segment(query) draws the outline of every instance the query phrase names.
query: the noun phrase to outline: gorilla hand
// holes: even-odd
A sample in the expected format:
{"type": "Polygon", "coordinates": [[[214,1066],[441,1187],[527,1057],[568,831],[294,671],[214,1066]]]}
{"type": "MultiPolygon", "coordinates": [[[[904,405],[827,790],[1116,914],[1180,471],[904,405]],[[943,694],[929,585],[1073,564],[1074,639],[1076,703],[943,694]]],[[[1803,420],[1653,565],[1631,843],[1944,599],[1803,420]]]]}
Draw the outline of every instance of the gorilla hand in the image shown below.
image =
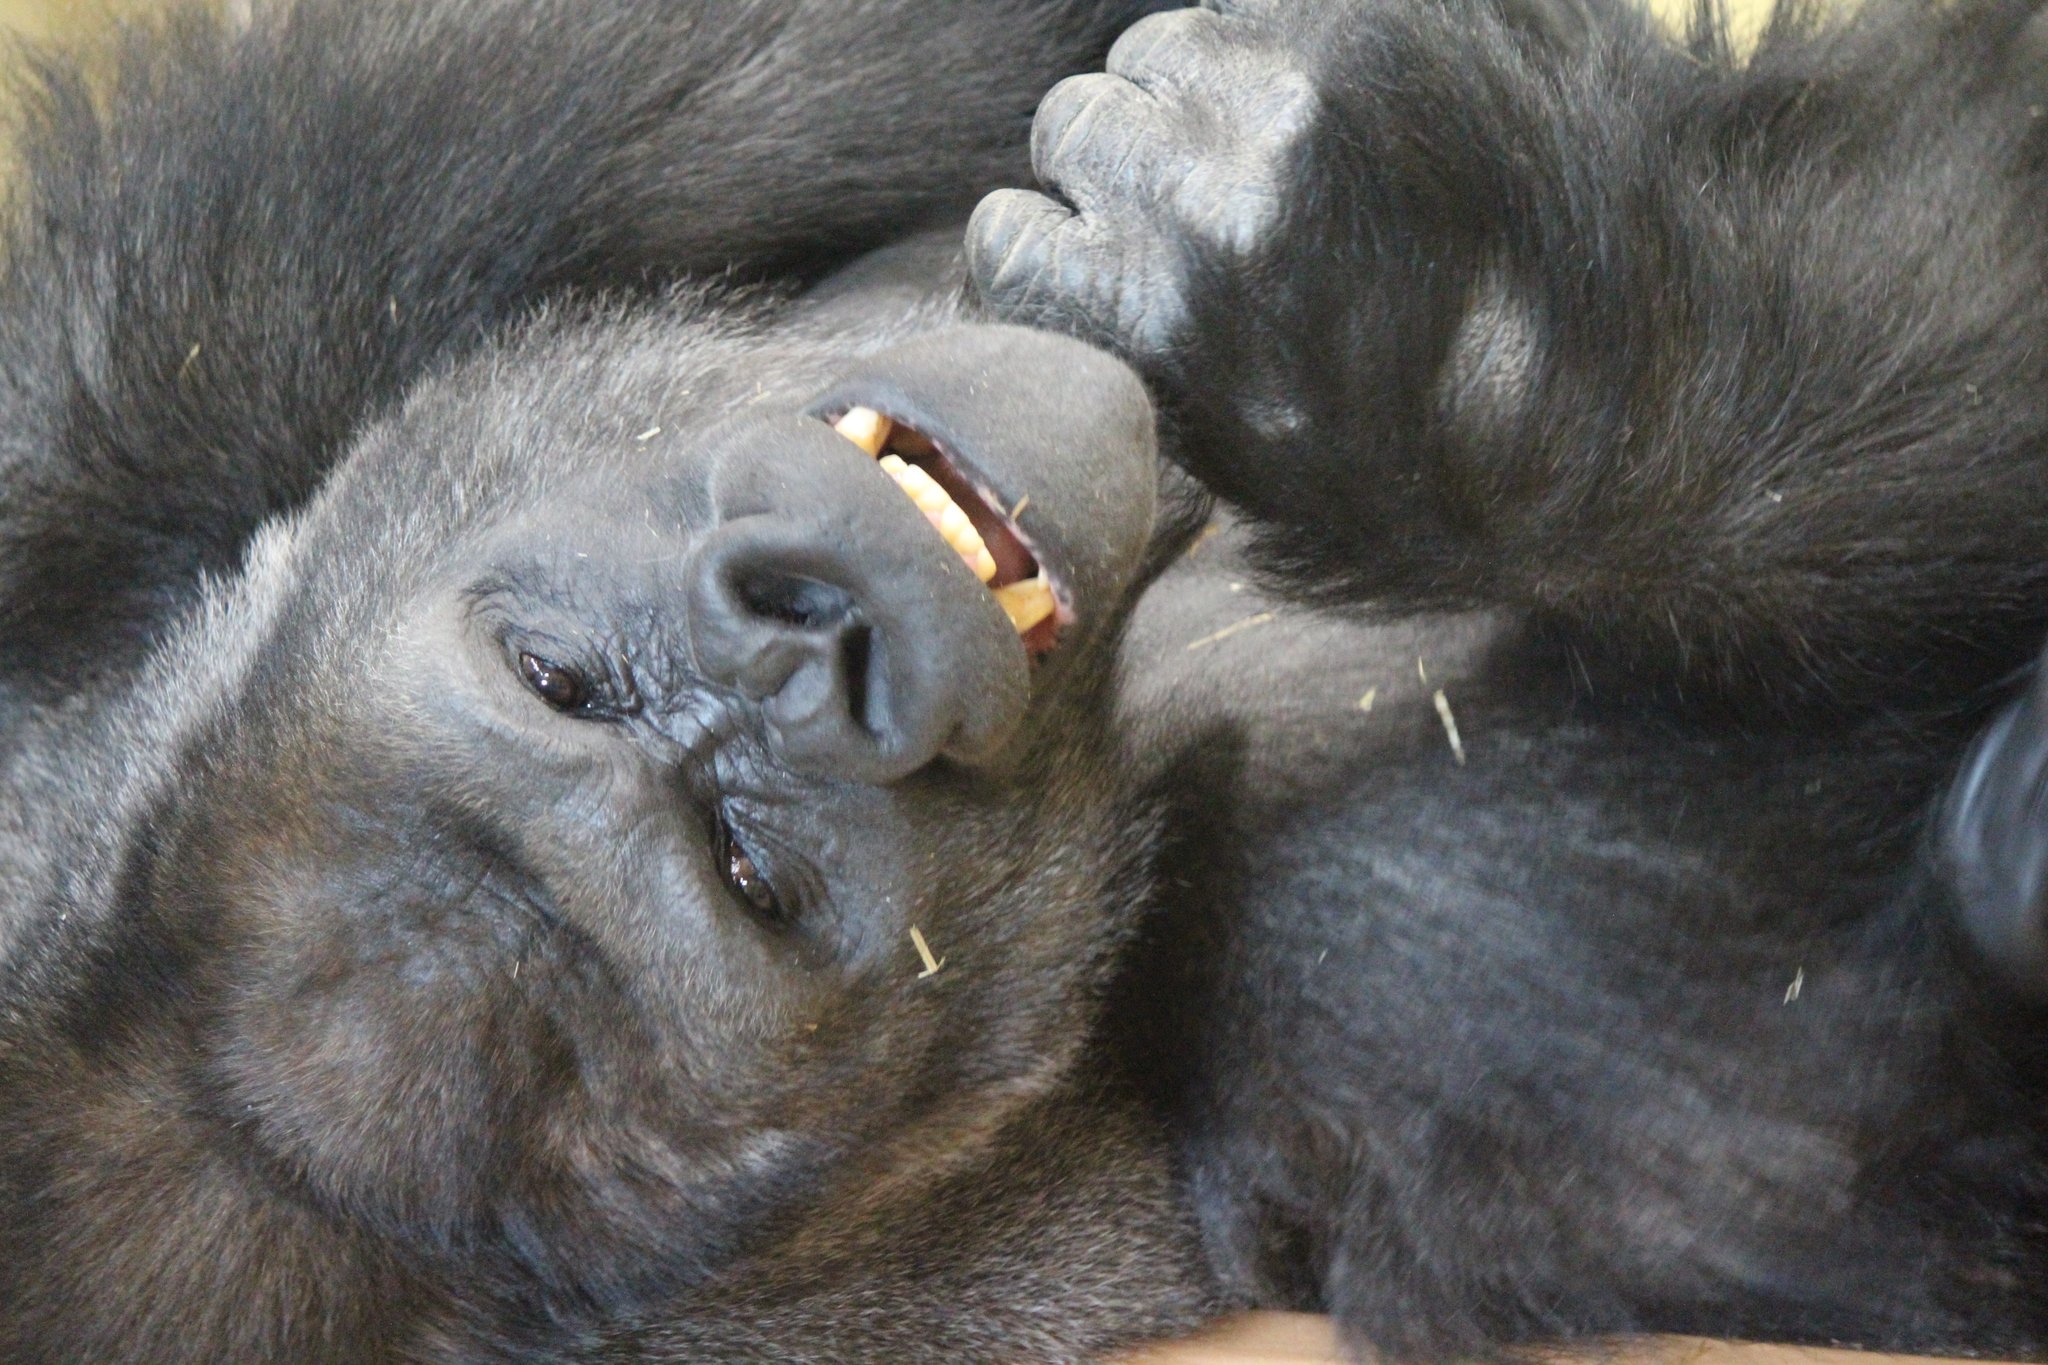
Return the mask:
{"type": "MultiPolygon", "coordinates": [[[[1291,369],[1302,362],[1300,286],[1329,251],[1345,249],[1349,228],[1333,222],[1314,224],[1288,212],[1291,194],[1306,178],[1305,156],[1320,113],[1314,81],[1296,54],[1296,39],[1264,5],[1240,5],[1157,14],[1128,30],[1110,52],[1107,73],[1071,77],[1052,89],[1037,112],[1032,146],[1035,171],[1065,202],[1023,189],[999,191],[982,202],[969,229],[969,263],[983,299],[1008,319],[1070,332],[1127,356],[1188,420],[1190,426],[1213,431],[1220,416],[1281,430],[1300,421],[1292,396],[1309,389],[1291,369]]],[[[1194,459],[1195,471],[1227,494],[1243,492],[1229,465],[1194,459]]]]}
{"type": "Polygon", "coordinates": [[[1468,406],[1495,428],[1517,422],[1532,400],[1534,325],[1515,311],[1479,307],[1508,204],[1520,201],[1528,161],[1508,145],[1546,126],[1545,111],[1520,107],[1572,53],[1566,26],[1489,1],[1304,5],[1231,1],[1153,16],[1129,29],[1111,50],[1106,73],[1068,78],[1042,101],[1034,127],[1033,166],[1049,194],[1004,190],[983,200],[969,228],[969,263],[984,300],[1003,318],[1074,333],[1120,352],[1149,379],[1172,426],[1171,454],[1210,487],[1268,525],[1270,546],[1306,556],[1292,578],[1309,593],[1357,597],[1364,572],[1433,582],[1462,557],[1473,527],[1464,504],[1484,494],[1446,427],[1443,387],[1457,378],[1485,400],[1468,406]],[[1466,338],[1468,313],[1489,324],[1466,338]],[[1461,344],[1482,362],[1460,369],[1461,344]]]}
{"type": "Polygon", "coordinates": [[[2048,314],[2040,234],[2014,235],[2015,185],[2036,183],[2024,133],[2040,98],[2009,78],[2004,18],[1922,33],[1916,20],[1873,14],[1773,36],[1758,62],[1678,45],[1630,6],[1603,0],[1223,0],[1142,20],[1113,46],[1106,74],[1069,78],[1040,104],[1032,153],[1047,195],[1005,190],[983,201],[970,227],[969,260],[985,300],[1002,317],[1070,332],[1120,351],[1156,390],[1172,457],[1259,522],[1262,564],[1308,597],[1402,609],[1505,608],[1559,629],[1595,691],[1654,688],[1763,713],[1810,705],[1891,707],[1993,685],[2038,644],[2048,568],[2008,530],[2048,511],[2038,459],[1982,462],[1982,451],[2037,451],[2048,438],[2048,314]],[[1884,495],[1844,499],[1848,479],[1884,495]]]}

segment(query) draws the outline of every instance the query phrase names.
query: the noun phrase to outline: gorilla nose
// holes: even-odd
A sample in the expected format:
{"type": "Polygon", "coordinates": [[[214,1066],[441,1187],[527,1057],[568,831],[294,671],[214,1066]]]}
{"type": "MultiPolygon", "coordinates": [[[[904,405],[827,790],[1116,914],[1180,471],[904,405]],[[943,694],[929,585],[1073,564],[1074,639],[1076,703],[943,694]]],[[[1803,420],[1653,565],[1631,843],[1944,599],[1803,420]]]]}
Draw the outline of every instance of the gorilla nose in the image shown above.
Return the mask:
{"type": "Polygon", "coordinates": [[[783,761],[804,773],[880,785],[899,779],[942,756],[970,763],[999,749],[1023,717],[1029,697],[1029,664],[1023,647],[992,598],[933,533],[917,510],[857,447],[815,420],[762,418],[732,430],[713,472],[713,494],[720,523],[693,551],[687,582],[692,654],[700,675],[756,701],[783,761]]]}

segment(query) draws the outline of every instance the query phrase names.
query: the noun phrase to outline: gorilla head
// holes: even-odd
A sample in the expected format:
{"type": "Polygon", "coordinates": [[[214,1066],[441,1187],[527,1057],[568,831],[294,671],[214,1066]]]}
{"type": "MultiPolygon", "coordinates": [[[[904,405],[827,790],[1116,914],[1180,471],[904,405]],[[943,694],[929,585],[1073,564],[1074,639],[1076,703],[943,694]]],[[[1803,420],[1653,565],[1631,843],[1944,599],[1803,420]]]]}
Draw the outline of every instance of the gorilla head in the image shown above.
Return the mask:
{"type": "Polygon", "coordinates": [[[491,355],[435,383],[367,435],[315,503],[265,542],[240,599],[199,618],[173,654],[232,656],[135,875],[192,914],[165,942],[174,989],[120,1008],[169,1014],[203,1039],[201,1091],[260,1161],[302,1183],[317,1201],[419,1247],[473,1253],[495,1242],[566,1284],[711,1267],[789,1193],[829,1180],[835,1160],[904,1142],[946,1149],[948,1125],[988,1126],[1068,1070],[1132,869],[1103,669],[1152,529],[1155,470],[1149,401],[1127,369],[1077,343],[1003,327],[960,327],[858,358],[817,336],[793,342],[675,314],[621,344],[573,328],[491,355]],[[1036,663],[996,600],[869,455],[828,423],[855,404],[896,419],[894,441],[1007,515],[1061,601],[1058,645],[1036,663]]]}

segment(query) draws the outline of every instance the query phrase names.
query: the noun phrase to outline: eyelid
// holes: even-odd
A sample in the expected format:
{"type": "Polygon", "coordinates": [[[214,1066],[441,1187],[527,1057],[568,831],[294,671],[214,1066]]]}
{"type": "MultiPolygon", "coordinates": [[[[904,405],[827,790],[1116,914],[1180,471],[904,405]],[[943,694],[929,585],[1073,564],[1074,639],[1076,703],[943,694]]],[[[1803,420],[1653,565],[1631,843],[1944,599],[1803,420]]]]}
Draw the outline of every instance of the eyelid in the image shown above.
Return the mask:
{"type": "Polygon", "coordinates": [[[773,822],[747,810],[750,802],[727,795],[717,799],[713,806],[713,822],[730,831],[778,895],[788,919],[794,926],[812,918],[826,902],[827,879],[801,850],[774,830],[773,822]]]}
{"type": "Polygon", "coordinates": [[[586,685],[586,700],[581,706],[557,713],[580,719],[615,722],[638,714],[645,704],[628,662],[616,654],[597,651],[530,628],[507,622],[498,633],[499,646],[522,685],[533,689],[524,675],[523,659],[529,656],[546,665],[575,673],[586,685]]]}

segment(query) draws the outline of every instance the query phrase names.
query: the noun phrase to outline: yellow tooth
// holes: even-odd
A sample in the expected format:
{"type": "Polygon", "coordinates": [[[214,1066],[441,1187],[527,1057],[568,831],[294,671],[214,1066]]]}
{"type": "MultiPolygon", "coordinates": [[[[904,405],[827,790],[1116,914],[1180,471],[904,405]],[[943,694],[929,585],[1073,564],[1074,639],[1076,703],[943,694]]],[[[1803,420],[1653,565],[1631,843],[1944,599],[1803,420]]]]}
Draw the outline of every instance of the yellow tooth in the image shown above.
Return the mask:
{"type": "Polygon", "coordinates": [[[1055,604],[1050,584],[1042,575],[993,589],[994,595],[1020,635],[1053,615],[1055,604]]]}
{"type": "Polygon", "coordinates": [[[938,483],[924,470],[893,455],[884,455],[878,461],[878,466],[895,481],[919,508],[933,526],[982,582],[986,583],[996,575],[997,567],[983,539],[965,514],[938,483]]]}
{"type": "Polygon", "coordinates": [[[892,429],[891,421],[874,410],[864,407],[853,407],[835,423],[835,430],[860,447],[872,457],[879,457],[892,429]]]}
{"type": "MultiPolygon", "coordinates": [[[[877,459],[878,465],[906,493],[946,542],[983,584],[991,582],[999,569],[986,543],[967,515],[924,469],[908,463],[897,455],[880,453],[891,434],[892,422],[870,408],[855,407],[835,424],[835,429],[877,459]]],[[[1056,605],[1048,582],[1041,576],[992,590],[1019,634],[1026,632],[1052,615],[1056,605]]]]}
{"type": "Polygon", "coordinates": [[[907,464],[899,456],[883,456],[879,464],[928,516],[935,516],[952,501],[927,472],[916,466],[907,464]]]}
{"type": "Polygon", "coordinates": [[[966,535],[961,537],[949,537],[948,542],[981,582],[988,583],[995,575],[997,567],[980,536],[970,525],[966,529],[966,535]]]}

